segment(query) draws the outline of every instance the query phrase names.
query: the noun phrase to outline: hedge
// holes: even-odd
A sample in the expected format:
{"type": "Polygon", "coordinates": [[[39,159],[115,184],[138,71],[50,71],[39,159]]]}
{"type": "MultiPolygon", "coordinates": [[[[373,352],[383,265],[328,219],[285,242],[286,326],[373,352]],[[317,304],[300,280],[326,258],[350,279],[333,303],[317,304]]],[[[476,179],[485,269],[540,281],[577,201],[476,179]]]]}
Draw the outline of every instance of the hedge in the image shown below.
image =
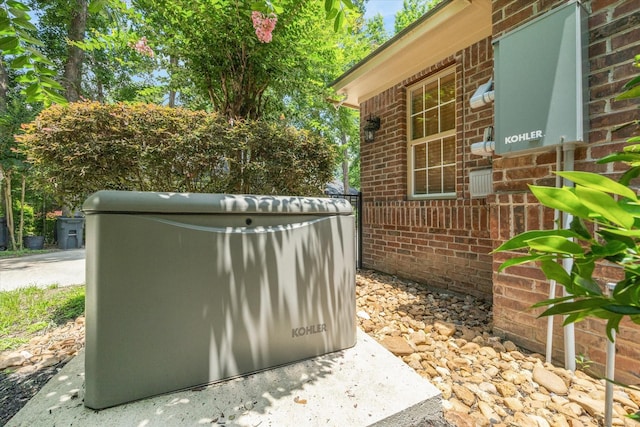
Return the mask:
{"type": "Polygon", "coordinates": [[[337,157],[334,146],[318,135],[277,124],[260,121],[240,121],[231,123],[219,114],[147,104],[107,104],[85,101],[62,106],[56,105],[42,111],[33,122],[23,125],[23,134],[17,136],[22,151],[38,174],[41,185],[49,187],[61,202],[73,207],[79,206],[88,195],[102,189],[141,191],[299,195],[306,196],[322,194],[325,184],[331,180],[337,157]]]}

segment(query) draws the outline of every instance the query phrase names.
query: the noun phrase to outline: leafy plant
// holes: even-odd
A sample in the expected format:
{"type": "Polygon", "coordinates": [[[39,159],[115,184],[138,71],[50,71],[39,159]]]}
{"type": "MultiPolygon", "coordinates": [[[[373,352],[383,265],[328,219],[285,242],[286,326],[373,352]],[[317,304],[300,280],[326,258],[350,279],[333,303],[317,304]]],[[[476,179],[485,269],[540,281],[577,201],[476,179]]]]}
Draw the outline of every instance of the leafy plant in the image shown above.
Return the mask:
{"type": "MultiPolygon", "coordinates": [[[[555,188],[530,185],[531,191],[544,206],[561,211],[573,217],[569,229],[528,231],[514,237],[497,248],[494,252],[526,249],[529,255],[512,257],[500,266],[499,271],[520,264],[538,262],[545,276],[565,287],[570,295],[564,297],[547,299],[538,303],[533,307],[548,307],[540,316],[566,315],[565,325],[591,317],[605,319],[608,338],[613,342],[612,331],[618,330],[620,322],[627,317],[633,322],[640,325],[640,200],[630,185],[632,179],[640,176],[640,137],[636,136],[629,139],[623,151],[602,158],[598,163],[605,163],[619,161],[627,163],[629,168],[618,181],[593,173],[577,171],[558,172],[559,175],[574,182],[576,187],[555,188]],[[604,262],[620,266],[625,276],[616,283],[611,295],[606,294],[593,276],[597,266],[604,262]],[[566,271],[557,261],[561,259],[572,259],[573,263],[570,271],[566,271]]],[[[640,97],[640,76],[636,76],[623,87],[624,92],[615,99],[621,100],[640,97]]],[[[640,69],[640,54],[635,59],[634,65],[640,69]]],[[[638,124],[637,120],[620,127],[638,124]]]]}
{"type": "Polygon", "coordinates": [[[239,121],[232,124],[219,114],[146,104],[103,104],[96,102],[81,102],[47,108],[31,123],[24,126],[25,133],[17,137],[42,186],[53,192],[61,202],[77,207],[89,194],[102,189],[141,191],[151,191],[309,195],[322,194],[325,184],[330,181],[336,158],[333,145],[318,135],[277,124],[271,124],[261,121],[239,121]]]}

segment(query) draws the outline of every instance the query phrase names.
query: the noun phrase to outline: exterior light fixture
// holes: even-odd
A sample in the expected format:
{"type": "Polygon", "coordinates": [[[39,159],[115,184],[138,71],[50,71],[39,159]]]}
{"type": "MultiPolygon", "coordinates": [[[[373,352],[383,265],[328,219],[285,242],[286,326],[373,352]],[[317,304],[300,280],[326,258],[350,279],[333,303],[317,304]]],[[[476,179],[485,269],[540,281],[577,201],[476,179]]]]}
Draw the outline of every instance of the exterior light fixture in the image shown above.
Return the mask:
{"type": "Polygon", "coordinates": [[[370,115],[365,124],[363,129],[364,133],[364,142],[370,143],[374,141],[375,137],[375,132],[380,129],[380,117],[373,117],[370,115]]]}

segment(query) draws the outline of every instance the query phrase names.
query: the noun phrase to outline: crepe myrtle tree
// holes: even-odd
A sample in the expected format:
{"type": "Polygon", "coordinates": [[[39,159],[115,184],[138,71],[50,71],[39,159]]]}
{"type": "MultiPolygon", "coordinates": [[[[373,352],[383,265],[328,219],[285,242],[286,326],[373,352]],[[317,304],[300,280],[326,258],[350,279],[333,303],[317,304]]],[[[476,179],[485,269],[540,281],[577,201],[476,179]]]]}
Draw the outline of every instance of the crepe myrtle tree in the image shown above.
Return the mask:
{"type": "MultiPolygon", "coordinates": [[[[547,307],[541,316],[566,315],[565,325],[591,317],[605,319],[608,338],[613,341],[612,331],[618,331],[620,322],[626,317],[640,326],[640,199],[630,184],[633,179],[640,176],[640,136],[633,136],[628,141],[622,152],[612,154],[600,159],[597,163],[623,162],[630,166],[617,181],[595,173],[576,171],[556,172],[562,177],[575,183],[575,187],[556,188],[530,185],[531,191],[544,206],[561,211],[573,217],[569,229],[527,231],[514,237],[497,248],[494,252],[526,250],[529,254],[508,259],[499,267],[500,271],[519,264],[538,262],[545,276],[566,288],[567,296],[552,298],[537,303],[533,307],[547,307]],[[593,277],[596,264],[606,262],[620,266],[625,276],[616,283],[612,293],[603,292],[602,287],[593,277]],[[569,258],[573,261],[570,271],[566,271],[557,261],[569,258]]],[[[640,97],[640,74],[624,85],[623,92],[615,99],[624,100],[640,97]]],[[[637,126],[639,121],[635,120],[619,127],[637,126]]],[[[640,55],[636,55],[634,66],[640,69],[640,55]]]]}

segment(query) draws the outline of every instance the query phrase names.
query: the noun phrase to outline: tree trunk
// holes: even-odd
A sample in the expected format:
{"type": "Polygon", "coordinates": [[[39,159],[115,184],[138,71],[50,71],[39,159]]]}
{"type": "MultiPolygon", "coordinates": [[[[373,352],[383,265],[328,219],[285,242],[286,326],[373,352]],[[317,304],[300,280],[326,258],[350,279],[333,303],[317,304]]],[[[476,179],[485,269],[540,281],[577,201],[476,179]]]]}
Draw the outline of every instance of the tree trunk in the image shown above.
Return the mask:
{"type": "MultiPolygon", "coordinates": [[[[7,106],[8,82],[8,76],[3,60],[2,56],[0,56],[0,114],[6,113],[7,106]]],[[[4,201],[4,193],[1,191],[3,187],[3,181],[6,175],[3,169],[2,165],[0,165],[0,206],[2,206],[4,201]]],[[[2,231],[0,228],[0,234],[2,231]]]]}
{"type": "Polygon", "coordinates": [[[25,249],[23,248],[24,226],[24,208],[26,188],[26,178],[24,174],[22,174],[21,196],[20,215],[20,219],[18,233],[18,245],[20,250],[25,249]]]}
{"type": "Polygon", "coordinates": [[[11,188],[11,170],[7,170],[4,174],[5,179],[6,183],[4,187],[5,193],[5,210],[6,214],[7,226],[9,234],[9,239],[11,251],[17,248],[14,230],[13,211],[12,207],[11,188]]]}
{"type": "Polygon", "coordinates": [[[341,140],[343,151],[342,171],[343,177],[343,194],[350,194],[349,191],[350,187],[349,182],[349,165],[348,150],[347,143],[348,145],[347,137],[343,132],[341,135],[341,140]]]}
{"type": "Polygon", "coordinates": [[[2,57],[0,57],[0,114],[6,112],[7,106],[8,82],[8,75],[2,57]]]}
{"type": "MultiPolygon", "coordinates": [[[[174,89],[170,89],[169,94],[168,106],[172,108],[175,107],[176,96],[176,92],[174,89]]],[[[176,68],[178,63],[177,58],[175,55],[171,55],[170,58],[170,69],[172,70],[176,68]]]]}
{"type": "MultiPolygon", "coordinates": [[[[79,100],[81,95],[82,67],[84,56],[83,50],[69,43],[68,52],[68,57],[64,69],[64,82],[66,99],[70,102],[74,102],[79,100]]],[[[75,0],[76,5],[74,6],[68,33],[68,39],[72,42],[84,41],[85,36],[88,11],[88,0],[75,0]]]]}

